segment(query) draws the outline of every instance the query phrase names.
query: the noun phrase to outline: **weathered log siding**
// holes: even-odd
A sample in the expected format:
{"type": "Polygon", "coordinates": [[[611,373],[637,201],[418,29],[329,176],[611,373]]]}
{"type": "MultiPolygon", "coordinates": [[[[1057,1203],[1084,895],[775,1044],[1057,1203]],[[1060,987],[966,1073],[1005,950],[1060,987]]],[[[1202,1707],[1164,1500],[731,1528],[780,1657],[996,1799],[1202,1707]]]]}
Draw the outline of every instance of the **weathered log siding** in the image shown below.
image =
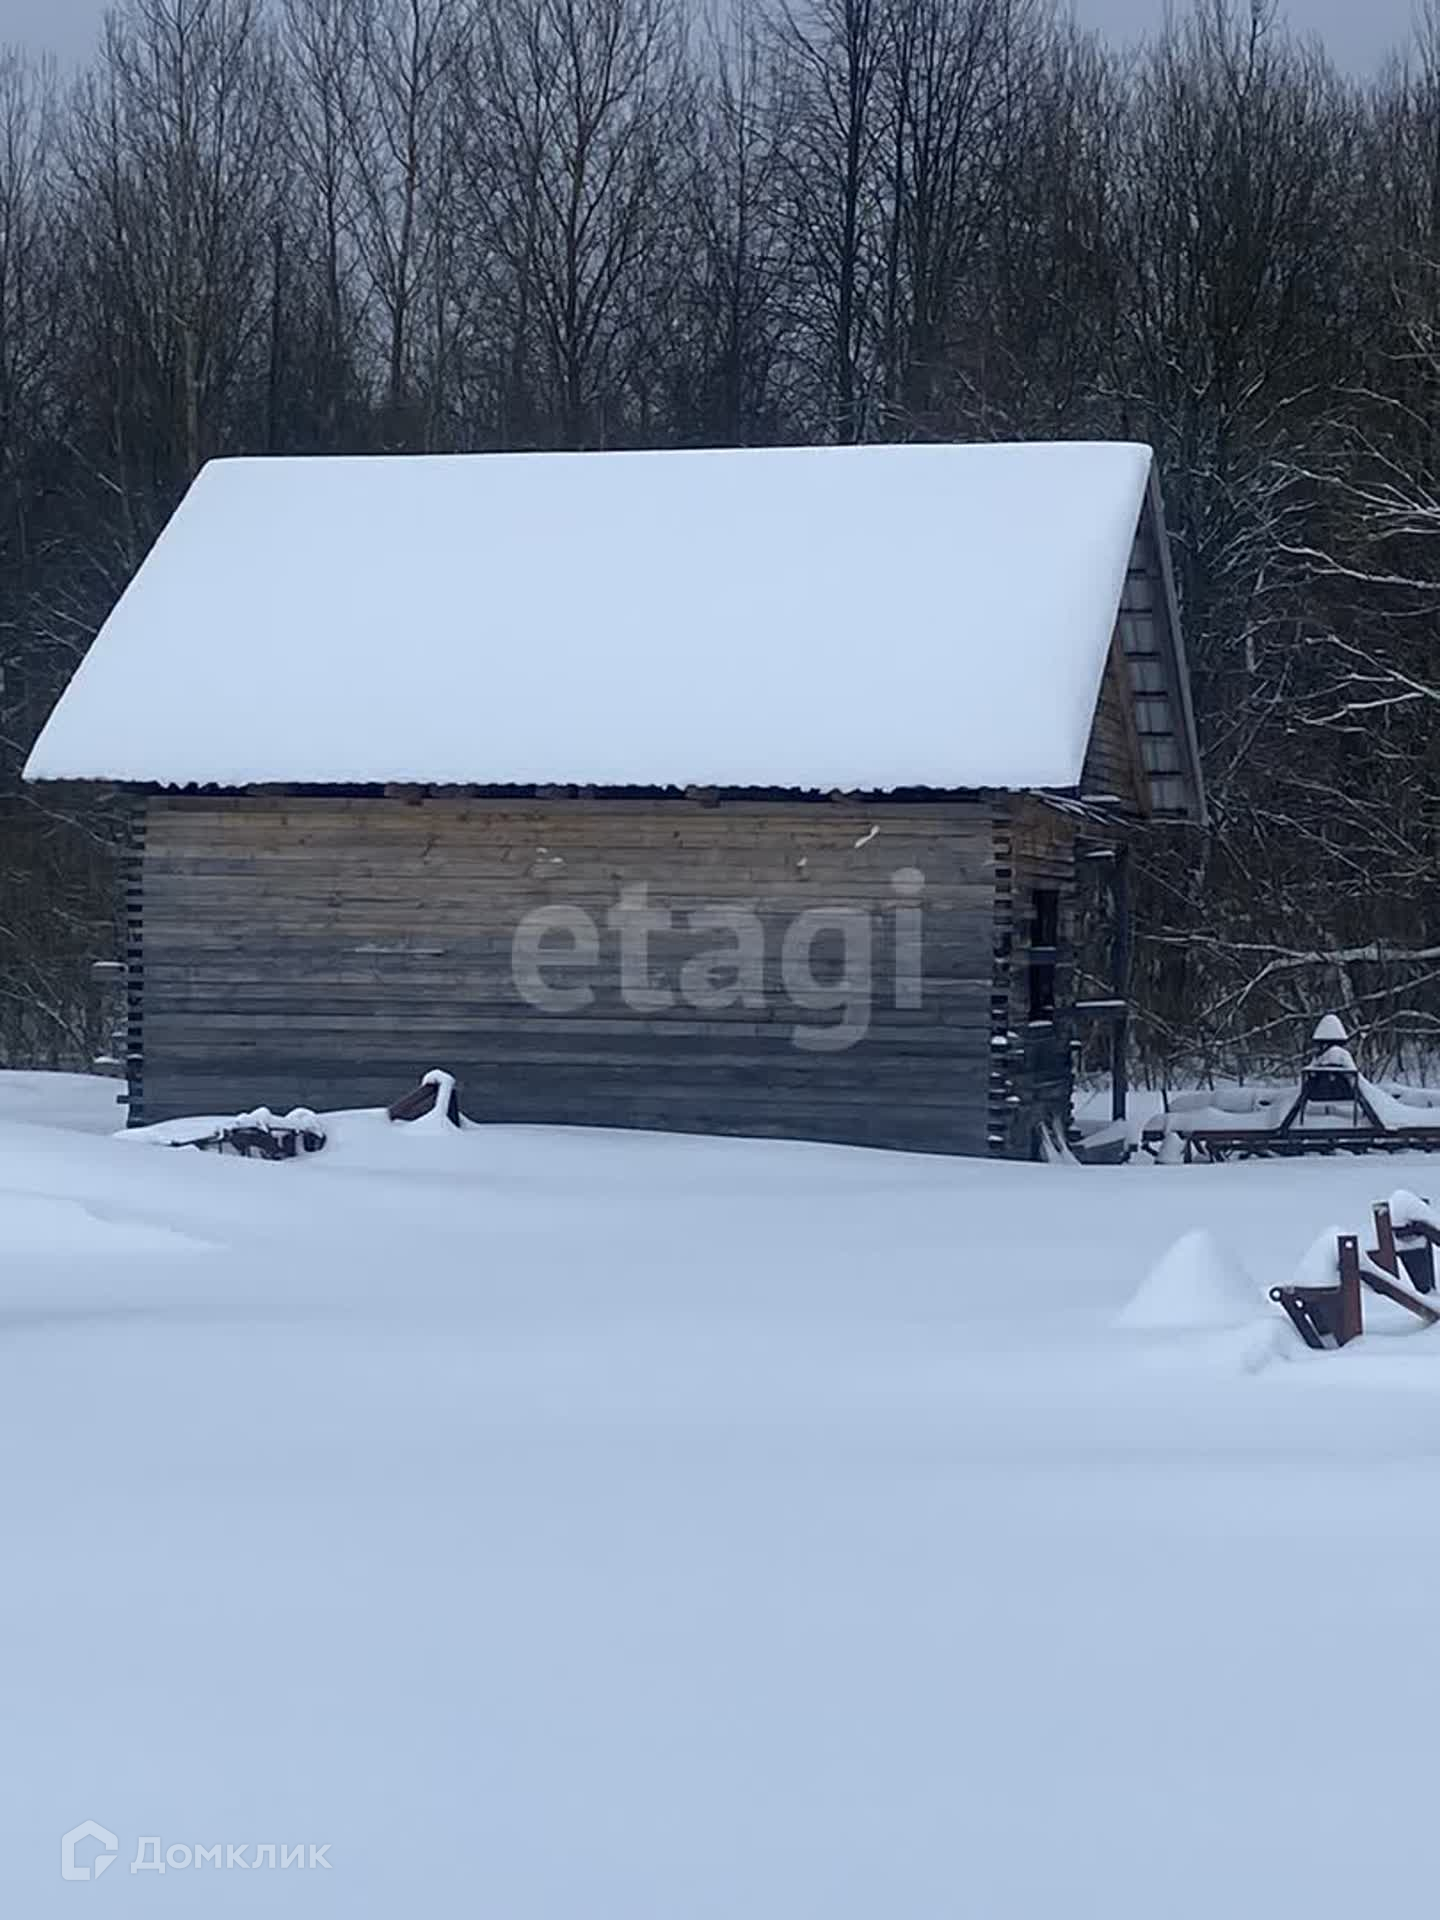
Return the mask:
{"type": "MultiPolygon", "coordinates": [[[[131,1119],[153,1120],[257,1105],[335,1107],[383,1103],[431,1065],[454,1069],[476,1117],[790,1136],[955,1152],[985,1152],[993,1001],[994,812],[982,805],[889,803],[869,810],[833,804],[354,799],[153,797],[146,805],[134,995],[139,1018],[131,1119]],[[752,908],[764,933],[763,1006],[699,1010],[677,994],[685,961],[728,940],[682,927],[650,938],[650,985],[659,1003],[636,1010],[620,996],[619,937],[605,922],[626,886],[679,916],[706,907],[752,908]],[[794,1038],[835,1024],[835,1012],[795,1006],[781,981],[781,940],[797,914],[838,907],[866,914],[873,945],[873,1002],[868,1033],[844,1050],[806,1051],[794,1038]],[[592,1004],[570,1013],[538,1012],[512,978],[512,937],[523,915],[542,907],[583,908],[599,927],[597,967],[546,969],[556,986],[592,985],[592,1004]],[[893,877],[902,868],[922,871],[923,991],[918,1008],[894,1004],[895,909],[907,904],[893,877]]],[[[824,981],[838,974],[840,934],[816,939],[814,972],[824,981]]]]}
{"type": "Polygon", "coordinates": [[[1148,792],[1135,725],[1134,707],[1125,660],[1118,644],[1111,644],[1083,772],[1082,793],[1093,796],[1113,796],[1127,810],[1135,814],[1148,809],[1148,792]]]}

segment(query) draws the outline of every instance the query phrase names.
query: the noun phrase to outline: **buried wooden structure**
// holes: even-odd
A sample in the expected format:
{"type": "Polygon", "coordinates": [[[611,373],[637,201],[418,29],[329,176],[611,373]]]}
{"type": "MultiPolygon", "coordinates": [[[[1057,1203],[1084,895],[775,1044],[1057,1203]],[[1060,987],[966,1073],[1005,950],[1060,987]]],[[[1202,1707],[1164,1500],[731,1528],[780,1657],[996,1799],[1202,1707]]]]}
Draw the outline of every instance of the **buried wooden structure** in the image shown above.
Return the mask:
{"type": "Polygon", "coordinates": [[[307,1098],[328,1109],[380,1106],[426,1058],[451,1060],[488,1120],[771,1136],[1026,1159],[1070,1127],[1076,1039],[1106,1033],[1122,1112],[1129,938],[1123,845],[1133,833],[1204,822],[1203,788],[1159,488],[1148,447],[1040,443],[210,462],[106,623],[27,762],[27,780],[99,785],[130,802],[126,1062],[131,1125],[307,1098]],[[1103,998],[1083,997],[1081,935],[1108,949],[1103,998]],[[555,525],[567,527],[567,566],[554,567],[555,525]],[[634,564],[641,529],[657,564],[634,564]]]}
{"type": "Polygon", "coordinates": [[[438,1103],[443,1102],[444,1120],[458,1129],[462,1123],[458,1088],[452,1075],[433,1069],[414,1087],[392,1102],[386,1110],[390,1122],[414,1122],[433,1115],[438,1103]]]}
{"type": "Polygon", "coordinates": [[[1365,1252],[1356,1235],[1337,1235],[1334,1285],[1299,1284],[1271,1289],[1270,1298],[1282,1307],[1307,1346],[1315,1350],[1343,1347],[1363,1335],[1363,1290],[1367,1290],[1396,1304],[1429,1327],[1440,1323],[1440,1308],[1421,1296],[1435,1292],[1434,1250],[1440,1235],[1429,1223],[1409,1225],[1400,1233],[1394,1228],[1388,1203],[1374,1207],[1375,1247],[1365,1252]],[[1402,1254],[1401,1237],[1408,1242],[1402,1254]]]}
{"type": "MultiPolygon", "coordinates": [[[[280,1117],[263,1108],[218,1124],[207,1132],[182,1132],[167,1143],[172,1146],[189,1146],[201,1151],[274,1161],[292,1159],[324,1149],[328,1138],[323,1122],[308,1108],[298,1108],[280,1117]]],[[[414,1086],[391,1102],[385,1111],[389,1121],[411,1123],[428,1119],[433,1124],[458,1128],[462,1125],[458,1087],[453,1076],[441,1070],[431,1070],[414,1086]]]]}
{"type": "Polygon", "coordinates": [[[311,1112],[295,1113],[280,1118],[260,1110],[252,1114],[243,1115],[205,1135],[177,1140],[171,1144],[191,1146],[201,1151],[274,1161],[290,1159],[319,1151],[327,1145],[327,1134],[311,1112]]]}

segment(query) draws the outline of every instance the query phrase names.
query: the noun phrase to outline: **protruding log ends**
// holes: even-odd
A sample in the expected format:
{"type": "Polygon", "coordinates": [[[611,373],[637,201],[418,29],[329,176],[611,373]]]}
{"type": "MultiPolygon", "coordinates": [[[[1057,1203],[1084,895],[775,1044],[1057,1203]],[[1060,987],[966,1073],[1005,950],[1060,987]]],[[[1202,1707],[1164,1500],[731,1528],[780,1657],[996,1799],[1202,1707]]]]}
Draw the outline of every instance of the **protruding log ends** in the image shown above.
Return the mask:
{"type": "Polygon", "coordinates": [[[420,1083],[392,1103],[387,1110],[390,1121],[414,1122],[433,1114],[438,1100],[443,1100],[446,1121],[458,1128],[461,1124],[461,1117],[458,1090],[455,1080],[450,1074],[435,1070],[426,1074],[420,1083]]]}

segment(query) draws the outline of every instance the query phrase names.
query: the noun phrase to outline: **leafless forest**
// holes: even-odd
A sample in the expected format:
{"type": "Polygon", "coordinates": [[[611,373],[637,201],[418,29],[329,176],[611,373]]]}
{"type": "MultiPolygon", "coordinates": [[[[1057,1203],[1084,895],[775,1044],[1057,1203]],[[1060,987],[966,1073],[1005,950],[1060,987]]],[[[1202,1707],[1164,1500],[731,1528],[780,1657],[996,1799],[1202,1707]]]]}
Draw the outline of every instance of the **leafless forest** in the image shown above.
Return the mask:
{"type": "MultiPolygon", "coordinates": [[[[679,0],[127,0],[78,83],[9,57],[0,78],[0,1060],[83,1062],[100,1042],[88,963],[114,951],[117,818],[22,793],[18,767],[57,691],[199,464],[216,453],[742,444],[818,440],[1126,435],[1153,441],[1162,463],[1213,811],[1212,830],[1144,848],[1136,1045],[1151,1071],[1260,1070],[1294,1055],[1298,1014],[1336,1005],[1366,1029],[1372,1069],[1415,1063],[1440,1039],[1440,648],[1440,27],[1435,23],[1363,89],[1250,5],[1207,0],[1139,58],[1123,58],[1065,24],[1045,0],[755,0],[706,21],[679,0]]],[[[744,567],[716,527],[715,567],[744,567]]]]}

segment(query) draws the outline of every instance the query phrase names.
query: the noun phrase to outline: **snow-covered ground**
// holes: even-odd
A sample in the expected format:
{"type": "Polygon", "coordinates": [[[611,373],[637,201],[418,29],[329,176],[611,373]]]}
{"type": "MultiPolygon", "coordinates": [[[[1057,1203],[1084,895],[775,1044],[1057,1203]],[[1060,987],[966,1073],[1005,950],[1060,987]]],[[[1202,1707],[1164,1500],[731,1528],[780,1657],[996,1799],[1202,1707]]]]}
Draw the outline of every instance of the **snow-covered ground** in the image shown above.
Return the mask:
{"type": "MultiPolygon", "coordinates": [[[[0,1911],[19,1916],[258,1913],[563,1920],[901,1920],[1333,1916],[1418,1910],[1430,1895],[1424,1844],[1394,1814],[1429,1781],[1440,1714],[1440,1334],[1383,1332],[1342,1354],[1306,1355],[1258,1290],[1288,1277],[1317,1233],[1400,1184],[1440,1196],[1440,1158],[1141,1169],[999,1166],[780,1144],[500,1128],[441,1137],[353,1116],[314,1159],[272,1166],[111,1139],[114,1083],[0,1077],[0,1911]],[[61,1836],[89,1821],[116,1837],[113,1863],[86,1886],[61,1880],[61,1836]],[[169,1871],[130,1870],[144,1837],[172,1852],[169,1871]],[[293,1846],[327,1848],[326,1865],[279,1866],[293,1846]]],[[[109,1856],[93,1834],[75,1843],[77,1871],[109,1856]]]]}

